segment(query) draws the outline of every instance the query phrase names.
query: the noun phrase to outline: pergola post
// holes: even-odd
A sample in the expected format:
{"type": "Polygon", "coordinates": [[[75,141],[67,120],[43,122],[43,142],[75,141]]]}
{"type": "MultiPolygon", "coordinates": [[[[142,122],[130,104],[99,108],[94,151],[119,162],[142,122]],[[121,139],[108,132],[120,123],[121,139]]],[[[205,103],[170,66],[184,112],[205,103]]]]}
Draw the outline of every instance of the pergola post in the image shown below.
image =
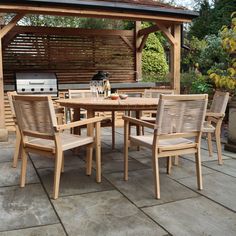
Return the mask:
{"type": "Polygon", "coordinates": [[[17,14],[9,23],[0,30],[0,141],[7,141],[8,137],[8,132],[6,128],[5,122],[5,118],[4,99],[4,90],[3,71],[3,48],[2,46],[3,38],[8,32],[14,28],[17,23],[24,15],[25,14],[17,14]]]}
{"type": "Polygon", "coordinates": [[[136,21],[135,24],[135,65],[136,77],[136,81],[139,81],[142,77],[142,51],[139,50],[140,45],[142,41],[142,39],[139,35],[139,31],[141,28],[141,23],[140,21],[136,21]]]}
{"type": "Polygon", "coordinates": [[[171,49],[170,53],[171,53],[170,67],[171,79],[172,87],[178,95],[180,92],[180,69],[181,51],[181,25],[179,24],[173,26],[173,31],[172,33],[175,40],[174,44],[171,45],[171,49]]]}

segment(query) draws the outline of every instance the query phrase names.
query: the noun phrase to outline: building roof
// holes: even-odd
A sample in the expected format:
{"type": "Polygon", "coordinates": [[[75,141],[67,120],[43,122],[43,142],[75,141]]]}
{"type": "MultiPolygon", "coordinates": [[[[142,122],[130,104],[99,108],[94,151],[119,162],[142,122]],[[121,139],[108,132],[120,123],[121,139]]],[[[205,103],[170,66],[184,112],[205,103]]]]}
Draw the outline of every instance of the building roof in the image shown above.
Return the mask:
{"type": "Polygon", "coordinates": [[[16,0],[1,0],[0,6],[3,3],[10,4],[14,3],[15,4],[23,4],[41,6],[58,6],[73,7],[83,9],[89,9],[108,10],[112,11],[133,12],[148,14],[170,15],[178,17],[183,17],[191,19],[197,17],[198,13],[194,12],[182,7],[176,7],[153,0],[86,0],[66,0],[68,1],[60,0],[20,0],[22,1],[16,0]]]}

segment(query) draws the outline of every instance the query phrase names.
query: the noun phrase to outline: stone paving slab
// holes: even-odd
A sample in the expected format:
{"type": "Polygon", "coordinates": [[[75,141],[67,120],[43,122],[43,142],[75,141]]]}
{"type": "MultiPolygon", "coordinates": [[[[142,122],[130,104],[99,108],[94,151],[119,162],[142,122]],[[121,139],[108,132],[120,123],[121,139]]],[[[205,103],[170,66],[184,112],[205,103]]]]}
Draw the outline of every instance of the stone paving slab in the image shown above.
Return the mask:
{"type": "MultiPolygon", "coordinates": [[[[35,154],[30,154],[31,159],[37,169],[44,168],[54,168],[55,164],[55,159],[42,156],[35,154]]],[[[80,159],[82,159],[82,155],[78,155],[72,152],[73,151],[69,151],[64,153],[64,165],[67,166],[78,166],[82,167],[86,165],[85,164],[83,160],[80,159]]]]}
{"type": "Polygon", "coordinates": [[[198,236],[202,235],[206,236],[210,235],[215,236],[220,236],[224,235],[231,236],[236,236],[236,214],[213,202],[203,197],[198,197],[196,198],[192,198],[153,207],[145,208],[142,210],[145,212],[157,222],[163,226],[166,229],[173,235],[178,236],[198,236]]]}
{"type": "MultiPolygon", "coordinates": [[[[102,182],[101,183],[97,183],[95,177],[95,171],[92,171],[92,175],[88,177],[85,173],[85,167],[83,168],[73,167],[69,166],[71,167],[65,167],[65,172],[61,174],[60,185],[59,197],[72,195],[77,194],[82,194],[92,192],[114,189],[114,187],[104,178],[102,178],[102,182]]],[[[54,177],[54,169],[50,168],[51,169],[39,169],[38,171],[41,179],[46,190],[50,197],[52,196],[53,185],[54,177]]]]}
{"type": "Polygon", "coordinates": [[[31,184],[24,187],[25,188],[15,187],[8,187],[0,188],[0,231],[3,231],[16,229],[29,227],[38,226],[46,224],[54,224],[59,222],[57,217],[50,203],[50,202],[40,184],[31,184]]]}
{"type": "Polygon", "coordinates": [[[236,159],[227,159],[229,160],[224,160],[224,161],[223,165],[219,165],[217,161],[207,162],[204,163],[204,166],[206,166],[225,174],[230,175],[234,177],[236,177],[236,159]]]}
{"type": "MultiPolygon", "coordinates": [[[[202,162],[212,161],[214,160],[218,160],[218,158],[217,153],[213,152],[213,156],[211,157],[209,156],[208,151],[209,150],[201,149],[201,158],[202,162]]],[[[194,161],[195,159],[194,155],[190,154],[191,155],[187,154],[189,155],[180,155],[187,159],[194,161]]],[[[222,157],[223,160],[230,159],[230,157],[229,156],[225,156],[223,152],[222,157]]]]}
{"type": "Polygon", "coordinates": [[[86,194],[78,196],[73,196],[60,198],[53,203],[66,230],[70,236],[108,236],[116,236],[120,235],[133,236],[145,236],[143,235],[153,236],[166,235],[166,232],[162,228],[157,225],[117,191],[113,190],[114,191],[109,191],[86,194]]]}
{"type": "Polygon", "coordinates": [[[12,147],[8,148],[4,146],[5,147],[1,147],[0,145],[0,162],[6,162],[13,161],[14,150],[16,150],[12,147]]]}
{"type": "Polygon", "coordinates": [[[66,235],[63,228],[60,224],[53,224],[55,225],[51,225],[36,227],[32,228],[22,229],[10,231],[4,232],[0,232],[0,236],[23,236],[21,235],[28,236],[66,236],[66,235]]]}
{"type": "MultiPolygon", "coordinates": [[[[17,168],[13,168],[12,166],[12,162],[8,162],[0,163],[0,174],[1,172],[0,179],[0,187],[5,186],[18,185],[18,187],[20,182],[21,166],[21,161],[19,161],[17,168]]],[[[39,181],[38,177],[34,168],[31,162],[32,161],[28,161],[27,166],[27,172],[26,179],[26,183],[38,183],[39,181]]]]}
{"type": "MultiPolygon", "coordinates": [[[[105,174],[105,177],[128,198],[128,199],[139,207],[149,206],[178,200],[186,198],[194,197],[198,196],[198,194],[181,185],[175,181],[171,179],[165,174],[160,174],[160,183],[161,199],[159,200],[155,199],[154,190],[154,182],[152,169],[144,169],[146,170],[129,171],[129,180],[124,182],[123,177],[123,173],[119,173],[105,174]]],[[[197,182],[194,187],[197,188],[197,182]]]]}
{"type": "MultiPolygon", "coordinates": [[[[206,174],[203,178],[203,190],[199,191],[200,193],[201,194],[235,211],[236,211],[236,178],[235,178],[218,172],[207,175],[206,174]]],[[[184,178],[186,179],[177,180],[186,186],[194,190],[196,190],[195,185],[195,179],[193,178],[184,178]]]]}

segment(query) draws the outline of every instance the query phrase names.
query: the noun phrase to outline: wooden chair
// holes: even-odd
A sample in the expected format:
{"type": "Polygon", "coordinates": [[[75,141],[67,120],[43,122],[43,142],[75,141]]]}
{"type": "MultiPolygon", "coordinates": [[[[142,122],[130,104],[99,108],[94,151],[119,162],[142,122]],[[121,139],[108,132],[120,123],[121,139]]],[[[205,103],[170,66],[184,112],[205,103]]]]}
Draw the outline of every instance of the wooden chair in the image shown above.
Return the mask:
{"type": "Polygon", "coordinates": [[[158,118],[156,124],[154,124],[126,116],[123,117],[125,123],[124,128],[124,162],[125,166],[124,175],[124,179],[128,181],[128,151],[129,143],[147,147],[152,149],[152,154],[155,189],[155,196],[158,200],[160,196],[159,169],[158,159],[162,157],[167,157],[168,159],[167,171],[169,174],[171,160],[170,156],[174,156],[184,154],[195,154],[198,187],[201,191],[202,187],[201,160],[200,151],[202,128],[207,106],[207,95],[160,95],[160,99],[157,110],[157,116],[158,118]],[[130,135],[128,129],[130,122],[153,129],[153,135],[140,135],[138,136],[130,135]]]}
{"type": "MultiPolygon", "coordinates": [[[[15,91],[11,91],[13,92],[8,91],[7,94],[10,106],[13,119],[14,123],[15,123],[16,135],[16,141],[14,154],[13,159],[12,167],[15,168],[17,167],[17,163],[19,158],[20,158],[21,152],[21,137],[18,126],[16,121],[15,112],[13,104],[12,99],[13,96],[17,95],[17,92],[15,91]]],[[[60,107],[61,106],[54,105],[54,107],[58,124],[63,124],[64,114],[64,108],[60,107]]]]}
{"type": "MultiPolygon", "coordinates": [[[[112,149],[116,148],[115,147],[115,112],[112,112],[111,115],[111,119],[107,118],[106,114],[101,112],[99,112],[98,115],[103,117],[104,118],[101,125],[104,126],[111,126],[112,128],[112,149]]],[[[98,93],[97,92],[93,92],[90,90],[68,90],[69,99],[70,98],[83,98],[94,97],[98,97],[98,93]]],[[[83,116],[84,119],[86,116],[86,112],[83,108],[82,110],[81,108],[80,115],[84,115],[83,116]]],[[[73,114],[72,116],[73,113],[71,108],[70,111],[70,117],[73,122],[73,114]]],[[[79,116],[77,119],[80,118],[79,116]]]]}
{"type": "Polygon", "coordinates": [[[225,114],[225,112],[229,98],[229,94],[228,92],[224,92],[216,91],[213,98],[213,101],[209,110],[206,114],[206,122],[204,123],[204,127],[203,132],[207,132],[208,142],[208,146],[209,154],[211,157],[213,152],[212,147],[212,133],[214,133],[215,134],[217,150],[218,158],[218,162],[220,165],[223,164],[222,156],[221,137],[221,128],[222,124],[225,114]]]}
{"type": "MultiPolygon", "coordinates": [[[[172,95],[174,94],[174,90],[158,89],[146,89],[145,88],[143,97],[150,98],[155,98],[159,99],[161,94],[166,94],[172,95]]],[[[154,112],[154,110],[152,111],[146,111],[141,113],[143,113],[140,119],[144,121],[151,122],[151,123],[155,123],[156,121],[156,109],[154,112]]],[[[143,131],[144,133],[144,130],[143,131]]]]}
{"type": "Polygon", "coordinates": [[[21,148],[21,137],[20,133],[16,120],[15,112],[13,104],[12,99],[13,96],[17,95],[17,92],[15,91],[9,92],[11,91],[7,92],[7,94],[10,106],[13,119],[13,120],[15,124],[16,134],[16,138],[15,149],[13,159],[12,167],[16,168],[17,167],[17,163],[20,156],[21,150],[20,152],[21,148]]]}
{"type": "Polygon", "coordinates": [[[49,96],[23,96],[15,95],[13,97],[13,101],[16,117],[17,124],[21,135],[22,149],[22,165],[20,185],[21,187],[25,186],[26,171],[27,163],[27,157],[29,153],[35,153],[55,158],[54,182],[53,193],[53,198],[58,199],[59,190],[60,176],[63,166],[63,152],[67,150],[82,146],[87,146],[87,151],[86,160],[87,164],[86,169],[86,174],[91,176],[92,166],[92,158],[93,148],[95,145],[96,153],[96,181],[101,183],[101,152],[100,129],[100,124],[101,118],[97,117],[93,118],[61,125],[57,124],[56,116],[52,101],[49,96]],[[84,136],[73,135],[61,131],[82,125],[88,125],[88,133],[84,136]],[[95,136],[94,133],[94,125],[95,127],[95,136]]]}

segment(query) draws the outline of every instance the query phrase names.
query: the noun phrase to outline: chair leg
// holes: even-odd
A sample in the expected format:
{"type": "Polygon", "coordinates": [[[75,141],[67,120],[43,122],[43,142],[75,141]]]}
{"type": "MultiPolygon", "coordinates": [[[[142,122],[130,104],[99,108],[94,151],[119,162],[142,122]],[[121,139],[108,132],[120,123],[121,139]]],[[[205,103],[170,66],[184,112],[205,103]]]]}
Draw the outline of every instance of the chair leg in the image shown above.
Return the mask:
{"type": "Polygon", "coordinates": [[[55,164],[54,177],[54,182],[53,195],[53,199],[57,199],[59,194],[59,190],[60,178],[62,166],[62,159],[63,155],[62,151],[59,151],[56,156],[55,164]]]}
{"type": "Polygon", "coordinates": [[[168,157],[167,158],[167,174],[171,175],[169,174],[171,174],[172,162],[172,157],[170,156],[168,157]]]}
{"type": "Polygon", "coordinates": [[[156,199],[160,199],[160,185],[159,170],[159,162],[157,154],[157,152],[154,148],[152,155],[153,161],[153,169],[154,179],[155,191],[155,195],[156,199]]]}
{"type": "Polygon", "coordinates": [[[20,150],[22,149],[21,144],[21,138],[20,133],[17,127],[16,130],[16,146],[15,148],[13,160],[12,167],[15,168],[17,167],[17,163],[19,158],[22,151],[20,150]]]}
{"type": "Polygon", "coordinates": [[[61,173],[64,173],[64,151],[62,154],[62,160],[61,173]]]}
{"type": "Polygon", "coordinates": [[[26,152],[24,148],[23,147],[21,151],[22,157],[22,161],[21,172],[20,183],[20,187],[25,187],[26,175],[27,164],[28,154],[26,152]]]}
{"type": "Polygon", "coordinates": [[[174,159],[174,165],[177,166],[178,166],[179,162],[179,156],[176,155],[174,159]]]}
{"type": "Polygon", "coordinates": [[[128,141],[129,133],[129,127],[130,127],[128,122],[125,121],[124,126],[124,180],[127,181],[128,179],[128,155],[129,139],[128,141]]]}
{"type": "Polygon", "coordinates": [[[99,183],[101,182],[101,146],[100,144],[96,144],[96,182],[99,183]]]}
{"type": "Polygon", "coordinates": [[[93,146],[90,145],[90,147],[89,145],[86,149],[86,175],[90,176],[92,172],[92,164],[93,150],[93,146]]]}
{"type": "Polygon", "coordinates": [[[199,149],[197,153],[195,153],[196,170],[197,177],[197,181],[198,189],[201,190],[203,189],[202,178],[201,162],[201,157],[199,149]]]}
{"type": "Polygon", "coordinates": [[[207,134],[208,148],[209,155],[211,158],[213,154],[212,141],[212,137],[211,133],[208,132],[207,134]]]}
{"type": "Polygon", "coordinates": [[[218,164],[221,165],[223,164],[222,155],[221,139],[221,128],[220,126],[216,126],[215,134],[216,142],[217,149],[218,159],[218,164]]]}
{"type": "Polygon", "coordinates": [[[115,149],[115,113],[116,112],[112,111],[112,149],[115,149]]]}

